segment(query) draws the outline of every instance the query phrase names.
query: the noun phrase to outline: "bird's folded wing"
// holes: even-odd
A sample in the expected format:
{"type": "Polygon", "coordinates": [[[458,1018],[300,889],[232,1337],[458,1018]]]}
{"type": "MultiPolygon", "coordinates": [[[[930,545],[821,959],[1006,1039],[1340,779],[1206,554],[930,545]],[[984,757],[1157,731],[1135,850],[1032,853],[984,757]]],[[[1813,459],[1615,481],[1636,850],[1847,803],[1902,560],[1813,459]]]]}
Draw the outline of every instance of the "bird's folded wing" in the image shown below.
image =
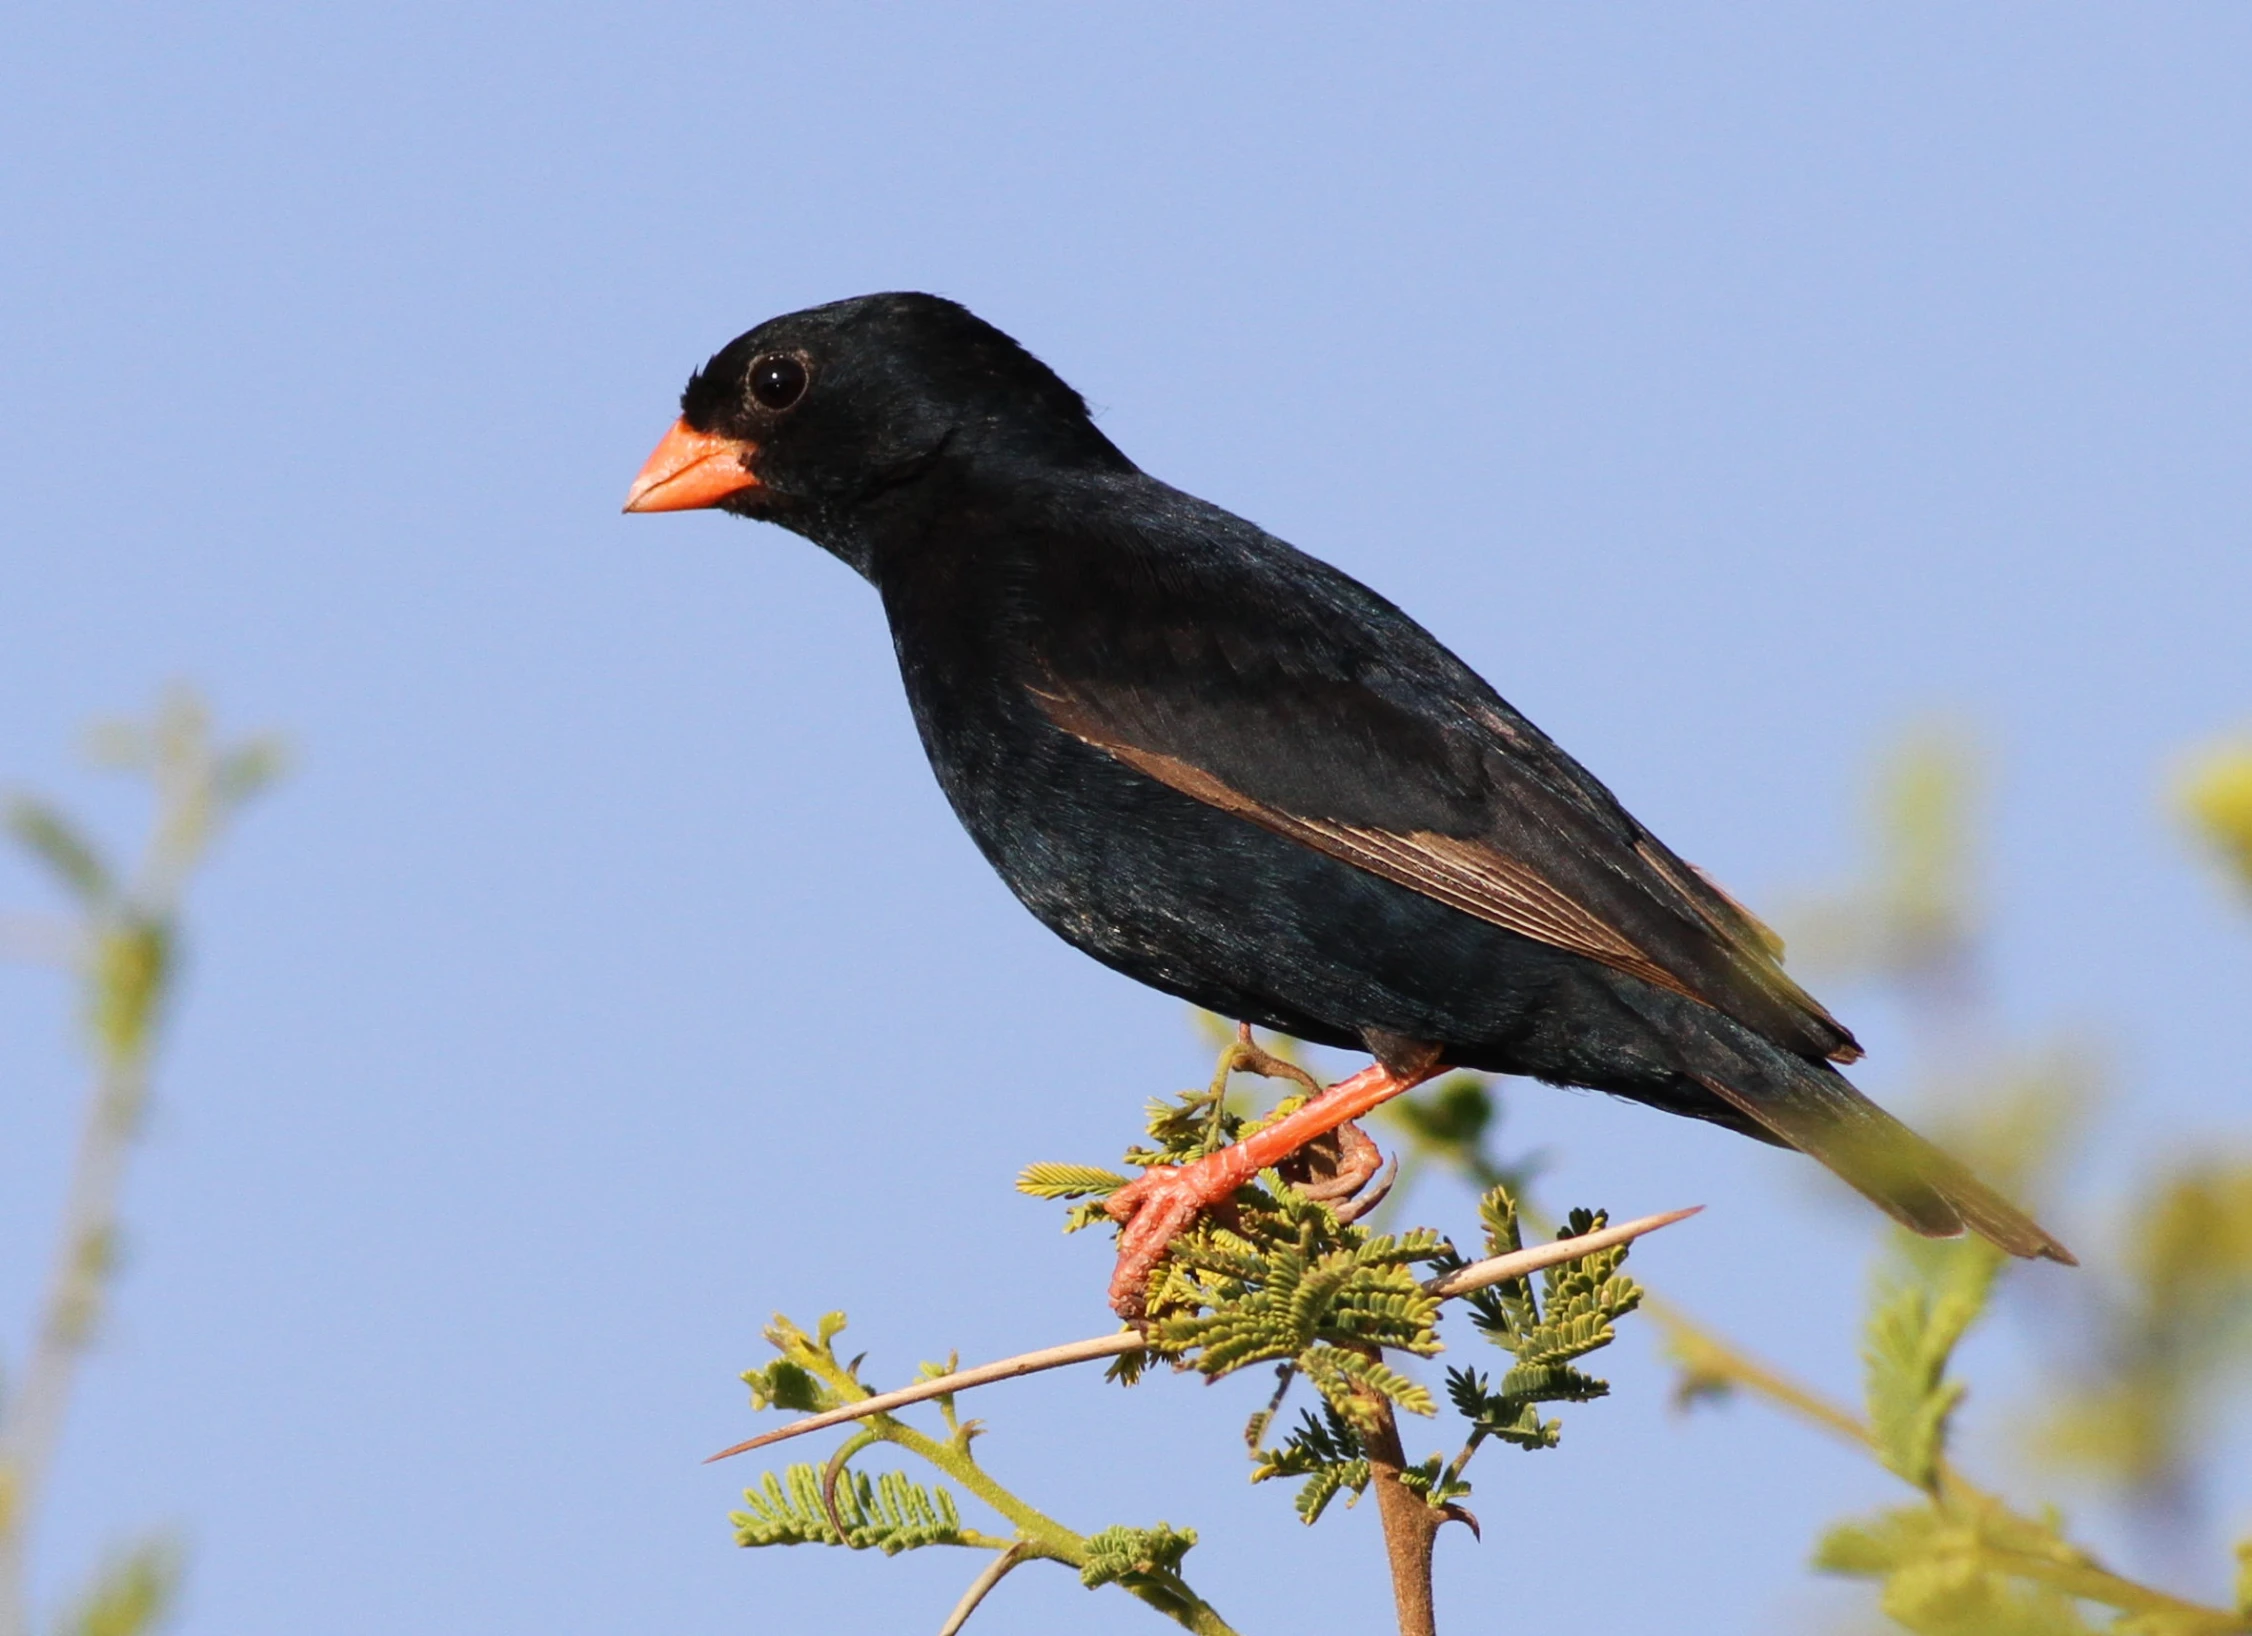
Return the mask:
{"type": "Polygon", "coordinates": [[[1774,934],[1631,817],[1603,786],[1402,615],[1404,652],[1373,652],[1360,641],[1359,624],[1317,620],[1279,644],[1208,600],[1193,625],[1157,626],[1121,607],[1073,642],[1057,644],[1028,687],[1041,711],[1060,728],[1167,786],[1480,919],[1706,1003],[1795,1050],[1849,1061],[1860,1053],[1848,1033],[1780,970],[1774,934]]]}
{"type": "Polygon", "coordinates": [[[1253,797],[1187,761],[1113,737],[1072,699],[1043,693],[1051,717],[1081,739],[1171,787],[1470,914],[1542,942],[1588,956],[1685,993],[1689,990],[1622,935],[1529,869],[1485,845],[1427,831],[1397,832],[1292,812],[1253,797]]]}

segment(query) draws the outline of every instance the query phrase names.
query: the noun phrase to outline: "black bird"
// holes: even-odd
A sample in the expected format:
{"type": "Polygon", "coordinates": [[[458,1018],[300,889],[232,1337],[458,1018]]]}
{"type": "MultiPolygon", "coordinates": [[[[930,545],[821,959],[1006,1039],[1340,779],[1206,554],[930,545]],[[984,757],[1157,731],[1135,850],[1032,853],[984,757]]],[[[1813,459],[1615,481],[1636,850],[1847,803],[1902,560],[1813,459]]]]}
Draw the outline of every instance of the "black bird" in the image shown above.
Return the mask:
{"type": "Polygon", "coordinates": [[[1972,1229],[2014,1255],[2073,1262],[2065,1247],[1978,1179],[1871,1103],[1831,1066],[1861,1055],[1851,1035],[1782,971],[1771,932],[1627,813],[1609,791],[1411,618],[1365,586],[1234,515],[1145,475],[1095,427],[1079,394],[1008,336],[947,299],[900,292],[842,301],[773,319],[731,342],[687,383],[680,416],[632,486],[627,511],[719,508],[793,529],[845,561],[882,595],[913,716],[939,782],[970,835],[1026,907],[1060,936],[1120,972],[1223,1015],[1377,1059],[1281,1124],[1199,1164],[1148,1173],[1111,1201],[1125,1228],[1111,1300],[1129,1316],[1167,1239],[1265,1165],[1451,1064],[1594,1088],[1808,1153],[1911,1229],[1937,1237],[1972,1229]]]}

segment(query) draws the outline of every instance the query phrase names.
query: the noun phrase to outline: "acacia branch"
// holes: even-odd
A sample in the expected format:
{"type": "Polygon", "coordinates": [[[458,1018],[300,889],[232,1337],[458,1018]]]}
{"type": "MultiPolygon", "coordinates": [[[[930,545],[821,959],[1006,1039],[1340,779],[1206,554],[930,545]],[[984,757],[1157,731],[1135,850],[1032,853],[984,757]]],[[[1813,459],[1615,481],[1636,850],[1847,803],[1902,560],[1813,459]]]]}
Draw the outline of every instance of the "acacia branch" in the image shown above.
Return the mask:
{"type": "Polygon", "coordinates": [[[957,1636],[981,1602],[1008,1573],[1027,1558],[1021,1545],[1012,1545],[1007,1549],[998,1553],[970,1585],[939,1631],[937,1636],[957,1636]]]}
{"type": "MultiPolygon", "coordinates": [[[[1149,1343],[1140,1330],[1129,1330],[1032,1351],[850,1402],[724,1449],[706,1458],[710,1463],[824,1429],[980,1386],[1049,1370],[1145,1350],[1149,1343]]],[[[1442,1300],[1454,1299],[1489,1286],[1620,1245],[1694,1215],[1702,1205],[1641,1218],[1571,1238],[1475,1262],[1424,1282],[1426,1292],[1442,1300]]]]}
{"type": "MultiPolygon", "coordinates": [[[[1666,1332],[1669,1346],[1692,1385],[1733,1387],[1761,1398],[1808,1423],[1869,1451],[1877,1446],[1868,1423],[1855,1412],[1710,1331],[1668,1304],[1646,1299],[1645,1310],[1666,1332]]],[[[2172,1595],[2105,1569],[2088,1557],[2071,1563],[1989,1545],[1996,1556],[2007,1559],[2007,1572],[2128,1613],[2159,1616],[2176,1622],[2183,1631],[2215,1636],[2252,1630],[2252,1623],[2234,1614],[2172,1595]]],[[[2011,1515],[2005,1500],[1966,1479],[1958,1467],[1942,1458],[1938,1466],[1934,1502],[1959,1512],[2011,1515]]]]}

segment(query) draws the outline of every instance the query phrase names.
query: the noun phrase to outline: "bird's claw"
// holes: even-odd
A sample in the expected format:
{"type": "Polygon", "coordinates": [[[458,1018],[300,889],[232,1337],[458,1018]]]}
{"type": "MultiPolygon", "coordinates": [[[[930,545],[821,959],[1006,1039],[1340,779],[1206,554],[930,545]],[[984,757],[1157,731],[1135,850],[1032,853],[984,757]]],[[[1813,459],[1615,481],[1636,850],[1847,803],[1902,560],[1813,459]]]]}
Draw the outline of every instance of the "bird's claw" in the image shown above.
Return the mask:
{"type": "MultiPolygon", "coordinates": [[[[1122,1227],[1116,1263],[1108,1294],[1113,1311],[1130,1322],[1144,1317],[1148,1280],[1172,1243],[1199,1215],[1225,1205],[1253,1173],[1248,1150],[1238,1145],[1176,1167],[1153,1169],[1110,1195],[1103,1208],[1122,1227]]],[[[1282,1174],[1306,1195],[1330,1206],[1342,1221],[1351,1221],[1376,1206],[1390,1188],[1391,1172],[1378,1176],[1384,1160],[1376,1144],[1353,1122],[1316,1138],[1281,1162],[1282,1174]]]]}
{"type": "Polygon", "coordinates": [[[1151,1170],[1111,1195],[1105,1202],[1106,1212],[1122,1225],[1116,1264],[1107,1297],[1115,1313],[1130,1321],[1143,1317],[1148,1279],[1172,1242],[1206,1209],[1230,1197],[1245,1178],[1234,1174],[1235,1166],[1217,1164],[1235,1150],[1227,1150],[1184,1165],[1151,1170]]]}

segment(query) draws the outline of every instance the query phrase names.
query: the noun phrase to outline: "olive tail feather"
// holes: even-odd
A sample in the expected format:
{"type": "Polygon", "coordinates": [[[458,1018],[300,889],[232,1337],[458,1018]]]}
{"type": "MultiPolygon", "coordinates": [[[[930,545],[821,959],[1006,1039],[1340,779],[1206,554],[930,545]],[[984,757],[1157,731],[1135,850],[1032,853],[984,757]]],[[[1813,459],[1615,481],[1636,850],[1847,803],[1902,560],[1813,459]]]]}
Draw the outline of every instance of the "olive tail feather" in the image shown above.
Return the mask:
{"type": "Polygon", "coordinates": [[[1781,1095],[1753,1095],[1722,1079],[1701,1074],[1692,1077],[1740,1113],[1818,1161],[1908,1229],[1928,1237],[1953,1237],[1969,1229],[2015,1257],[2078,1265],[2077,1257],[2063,1244],[1963,1165],[1870,1101],[1840,1076],[1808,1064],[1781,1095]]]}

